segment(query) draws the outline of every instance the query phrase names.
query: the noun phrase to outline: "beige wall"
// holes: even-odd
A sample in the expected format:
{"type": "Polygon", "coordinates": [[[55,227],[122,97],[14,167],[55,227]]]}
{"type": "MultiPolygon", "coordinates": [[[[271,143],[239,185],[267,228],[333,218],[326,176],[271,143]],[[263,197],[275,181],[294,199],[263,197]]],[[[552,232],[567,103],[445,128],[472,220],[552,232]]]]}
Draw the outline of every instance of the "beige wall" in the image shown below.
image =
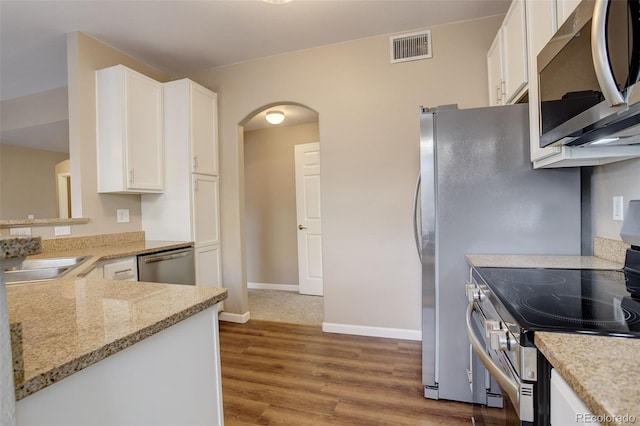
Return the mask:
{"type": "Polygon", "coordinates": [[[321,139],[324,288],[325,322],[331,323],[416,330],[421,330],[421,301],[420,264],[414,244],[412,225],[412,198],[418,167],[419,106],[457,103],[462,107],[488,105],[486,53],[503,17],[495,17],[432,28],[434,59],[394,64],[389,64],[389,40],[386,36],[354,41],[272,57],[201,72],[189,76],[219,94],[223,260],[223,280],[230,293],[225,305],[226,312],[241,313],[248,311],[245,270],[243,153],[242,134],[237,127],[252,112],[264,105],[276,102],[297,102],[318,112],[321,139]]]}
{"type": "Polygon", "coordinates": [[[0,144],[0,219],[4,220],[15,219],[26,219],[31,213],[36,218],[53,218],[58,217],[56,202],[56,186],[55,167],[57,163],[68,158],[68,154],[64,153],[0,144]]]}
{"type": "Polygon", "coordinates": [[[247,279],[251,283],[297,285],[298,279],[296,202],[294,145],[319,141],[318,122],[291,126],[285,126],[245,132],[244,138],[245,210],[247,279]]]}
{"type": "Polygon", "coordinates": [[[601,237],[620,240],[620,230],[623,222],[612,220],[613,206],[612,197],[617,196],[624,196],[625,214],[630,200],[640,199],[640,159],[633,159],[600,166],[594,168],[591,180],[592,204],[592,233],[594,237],[601,237]]]}
{"type": "Polygon", "coordinates": [[[74,217],[89,217],[90,223],[73,227],[73,235],[84,235],[136,231],[141,230],[141,207],[139,195],[97,194],[96,124],[95,71],[112,65],[122,64],[161,82],[169,81],[168,76],[121,52],[81,32],[68,34],[67,44],[70,150],[72,174],[72,208],[74,217]],[[118,208],[130,210],[130,223],[116,223],[116,212],[118,208]]]}

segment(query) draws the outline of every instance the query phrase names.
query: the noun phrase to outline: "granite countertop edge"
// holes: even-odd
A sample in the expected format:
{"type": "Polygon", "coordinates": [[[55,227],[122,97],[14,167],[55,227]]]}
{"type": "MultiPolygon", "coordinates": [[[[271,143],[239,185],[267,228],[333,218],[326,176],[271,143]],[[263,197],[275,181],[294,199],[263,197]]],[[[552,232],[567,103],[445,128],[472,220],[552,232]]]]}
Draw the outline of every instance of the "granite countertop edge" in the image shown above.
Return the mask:
{"type": "MultiPolygon", "coordinates": [[[[143,340],[179,322],[205,310],[226,299],[228,294],[225,288],[210,288],[219,291],[186,308],[159,319],[153,323],[133,331],[110,342],[90,350],[23,381],[15,383],[16,400],[22,399],[69,376],[143,340]]],[[[12,247],[18,244],[31,247],[37,239],[38,250],[29,249],[20,251],[22,257],[27,256],[32,259],[54,257],[79,256],[89,256],[90,258],[60,278],[43,283],[26,283],[14,284],[20,286],[25,285],[52,286],[67,282],[85,278],[95,267],[100,261],[189,247],[193,247],[193,242],[185,241],[157,241],[149,240],[129,243],[118,246],[100,246],[83,248],[71,250],[58,250],[41,253],[41,237],[3,238],[3,249],[5,240],[11,240],[12,247]]],[[[101,285],[107,285],[122,282],[99,278],[93,278],[89,281],[101,285]]],[[[162,286],[173,286],[173,284],[153,283],[162,286]]]]}
{"type": "Polygon", "coordinates": [[[489,254],[465,254],[465,259],[470,266],[476,267],[531,268],[579,269],[602,269],[617,270],[622,269],[623,264],[602,258],[593,256],[561,255],[511,255],[489,254]]]}
{"type": "Polygon", "coordinates": [[[103,346],[78,356],[63,364],[55,367],[21,383],[16,383],[16,400],[22,399],[75,373],[115,354],[175,324],[207,309],[226,299],[228,291],[224,290],[218,294],[158,321],[154,323],[108,343],[103,346]]]}
{"type": "Polygon", "coordinates": [[[636,421],[640,420],[640,402],[637,398],[637,384],[640,380],[640,372],[637,368],[637,354],[640,349],[640,341],[632,338],[547,332],[538,332],[535,337],[536,345],[552,366],[569,385],[592,413],[600,419],[603,426],[624,424],[617,420],[632,416],[636,421]],[[617,363],[610,363],[613,358],[617,363]]]}

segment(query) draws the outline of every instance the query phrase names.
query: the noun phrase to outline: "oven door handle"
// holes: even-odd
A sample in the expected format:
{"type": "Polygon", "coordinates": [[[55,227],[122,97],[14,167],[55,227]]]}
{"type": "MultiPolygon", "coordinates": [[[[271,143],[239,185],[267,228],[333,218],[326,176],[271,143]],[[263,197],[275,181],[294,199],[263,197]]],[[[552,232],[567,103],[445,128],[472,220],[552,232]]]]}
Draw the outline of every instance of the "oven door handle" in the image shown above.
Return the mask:
{"type": "Polygon", "coordinates": [[[476,353],[482,363],[492,376],[506,393],[513,402],[518,401],[518,403],[513,403],[519,415],[519,386],[513,379],[503,372],[500,368],[491,358],[487,353],[479,339],[478,339],[472,326],[472,314],[474,310],[474,303],[470,302],[467,309],[466,318],[467,333],[474,352],[476,353]]]}

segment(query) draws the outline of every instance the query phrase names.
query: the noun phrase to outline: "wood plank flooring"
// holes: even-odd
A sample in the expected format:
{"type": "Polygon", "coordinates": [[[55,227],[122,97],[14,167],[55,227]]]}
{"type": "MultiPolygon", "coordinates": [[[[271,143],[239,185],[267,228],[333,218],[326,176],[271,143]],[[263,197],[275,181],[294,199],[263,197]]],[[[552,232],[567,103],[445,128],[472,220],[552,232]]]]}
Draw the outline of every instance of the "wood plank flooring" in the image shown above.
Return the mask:
{"type": "Polygon", "coordinates": [[[513,408],[495,409],[448,401],[434,401],[423,398],[421,379],[421,342],[323,333],[320,327],[251,320],[245,324],[220,322],[222,378],[225,425],[347,425],[470,425],[513,425],[518,423],[513,408]]]}

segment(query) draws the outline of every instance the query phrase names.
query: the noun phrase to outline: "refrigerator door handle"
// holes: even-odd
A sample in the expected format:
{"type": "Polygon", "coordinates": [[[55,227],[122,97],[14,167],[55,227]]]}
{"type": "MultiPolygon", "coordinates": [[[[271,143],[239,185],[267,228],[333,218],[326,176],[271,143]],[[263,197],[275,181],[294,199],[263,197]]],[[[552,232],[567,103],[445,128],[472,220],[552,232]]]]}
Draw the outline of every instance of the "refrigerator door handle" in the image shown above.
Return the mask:
{"type": "Polygon", "coordinates": [[[413,222],[414,236],[416,247],[420,260],[422,260],[423,256],[422,251],[421,236],[421,232],[419,228],[418,219],[419,198],[421,186],[421,176],[419,172],[416,182],[416,185],[414,193],[413,202],[413,222]]]}

